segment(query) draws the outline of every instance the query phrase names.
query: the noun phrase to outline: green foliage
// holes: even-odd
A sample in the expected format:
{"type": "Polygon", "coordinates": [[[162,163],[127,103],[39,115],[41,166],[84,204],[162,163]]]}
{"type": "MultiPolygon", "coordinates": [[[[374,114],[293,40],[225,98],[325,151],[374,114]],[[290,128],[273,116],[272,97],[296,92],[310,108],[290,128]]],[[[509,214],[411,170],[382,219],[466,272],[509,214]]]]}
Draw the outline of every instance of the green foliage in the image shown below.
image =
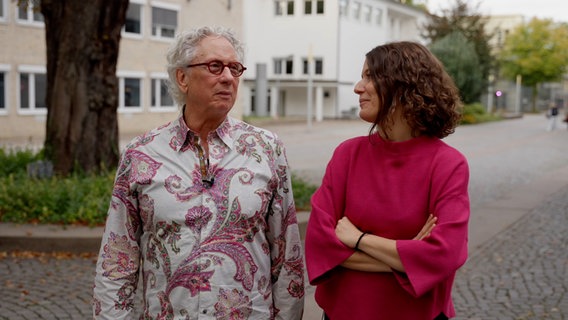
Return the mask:
{"type": "Polygon", "coordinates": [[[538,95],[538,85],[543,82],[556,81],[560,80],[567,70],[568,64],[568,24],[555,24],[552,20],[534,18],[527,24],[521,25],[506,37],[503,48],[498,56],[502,75],[507,78],[514,80],[519,74],[522,78],[523,84],[533,88],[532,110],[536,112],[536,99],[538,95]]]}
{"type": "Polygon", "coordinates": [[[456,31],[431,44],[430,49],[435,56],[442,62],[447,72],[453,79],[460,92],[463,102],[468,103],[478,102],[482,90],[483,76],[479,67],[479,60],[473,44],[469,42],[467,38],[459,31],[456,31]]]}
{"type": "Polygon", "coordinates": [[[39,153],[35,152],[30,149],[17,149],[5,150],[0,147],[0,177],[7,176],[7,175],[17,173],[22,174],[26,172],[26,168],[28,163],[39,160],[43,159],[43,153],[39,153]]]}
{"type": "Polygon", "coordinates": [[[310,203],[311,197],[318,187],[308,183],[294,174],[292,174],[292,187],[294,195],[294,199],[297,211],[311,211],[311,205],[310,203]]]}
{"type": "Polygon", "coordinates": [[[97,225],[104,223],[109,203],[114,175],[110,172],[104,175],[96,176],[84,176],[76,174],[65,178],[32,179],[23,174],[12,174],[5,176],[0,176],[0,221],[5,222],[28,223],[70,224],[97,225]]]}
{"type": "Polygon", "coordinates": [[[470,94],[473,97],[477,97],[477,100],[463,99],[468,103],[479,100],[483,90],[487,86],[489,73],[493,67],[494,59],[491,53],[491,48],[488,41],[494,36],[486,32],[487,28],[485,27],[487,20],[478,11],[479,1],[455,0],[453,6],[447,9],[441,10],[441,15],[431,15],[428,23],[423,26],[423,36],[432,43],[436,42],[453,33],[458,32],[464,35],[468,43],[472,44],[477,55],[478,63],[477,68],[481,75],[479,81],[479,92],[470,94]]]}
{"type": "Polygon", "coordinates": [[[548,81],[555,81],[560,79],[566,71],[568,64],[568,25],[556,25],[551,21],[553,20],[533,18],[528,24],[521,25],[508,35],[505,40],[503,48],[499,55],[499,61],[503,75],[513,81],[517,75],[521,75],[524,84],[529,86],[548,81]]]}
{"type": "Polygon", "coordinates": [[[500,116],[490,114],[486,112],[485,108],[482,104],[478,103],[470,104],[464,106],[462,113],[462,119],[461,124],[475,124],[484,122],[500,120],[500,116]]]}
{"type": "MultiPolygon", "coordinates": [[[[0,148],[0,164],[2,171],[0,171],[0,222],[55,224],[71,225],[76,224],[93,226],[104,225],[110,200],[115,175],[115,171],[110,171],[100,175],[75,173],[65,177],[54,177],[46,179],[36,179],[27,177],[26,164],[41,158],[41,153],[35,153],[29,150],[22,150],[15,152],[7,152],[0,148]]],[[[293,175],[292,182],[295,201],[298,211],[310,210],[310,199],[316,187],[293,175]]]]}

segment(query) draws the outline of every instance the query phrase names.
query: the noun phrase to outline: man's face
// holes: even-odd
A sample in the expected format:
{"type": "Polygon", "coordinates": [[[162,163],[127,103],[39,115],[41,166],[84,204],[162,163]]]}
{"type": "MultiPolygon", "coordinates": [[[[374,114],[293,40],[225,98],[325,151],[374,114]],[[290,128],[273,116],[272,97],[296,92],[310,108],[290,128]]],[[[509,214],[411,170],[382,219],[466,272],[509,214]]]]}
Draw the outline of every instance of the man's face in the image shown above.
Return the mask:
{"type": "MultiPolygon", "coordinates": [[[[192,67],[178,71],[178,83],[182,89],[186,92],[186,106],[191,112],[199,114],[208,118],[216,119],[225,117],[234,105],[236,99],[239,81],[239,77],[232,76],[228,67],[223,68],[222,73],[218,75],[211,73],[206,65],[192,67]]],[[[218,60],[225,64],[232,62],[239,62],[236,52],[228,40],[222,37],[207,37],[202,40],[198,46],[195,58],[191,61],[188,61],[188,65],[192,64],[207,63],[214,60],[218,60]]]]}

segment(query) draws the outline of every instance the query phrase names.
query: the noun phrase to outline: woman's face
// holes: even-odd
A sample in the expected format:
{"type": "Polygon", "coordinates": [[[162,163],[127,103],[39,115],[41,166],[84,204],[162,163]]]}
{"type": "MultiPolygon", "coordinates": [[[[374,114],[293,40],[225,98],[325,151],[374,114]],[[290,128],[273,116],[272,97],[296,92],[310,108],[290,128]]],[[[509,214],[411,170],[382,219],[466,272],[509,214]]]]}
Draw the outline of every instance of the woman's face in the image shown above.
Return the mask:
{"type": "Polygon", "coordinates": [[[357,82],[354,88],[354,92],[359,96],[359,103],[360,109],[359,114],[360,118],[367,122],[374,123],[377,117],[379,110],[379,97],[369,73],[368,65],[366,59],[362,71],[361,76],[361,80],[357,82]]]}

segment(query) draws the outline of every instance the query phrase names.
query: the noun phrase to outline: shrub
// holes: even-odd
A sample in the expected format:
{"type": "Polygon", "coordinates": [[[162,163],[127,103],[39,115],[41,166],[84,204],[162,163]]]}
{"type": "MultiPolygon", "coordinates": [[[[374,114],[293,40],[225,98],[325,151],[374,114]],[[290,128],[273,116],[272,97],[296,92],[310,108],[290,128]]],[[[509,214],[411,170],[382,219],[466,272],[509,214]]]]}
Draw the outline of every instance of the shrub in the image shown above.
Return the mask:
{"type": "Polygon", "coordinates": [[[470,104],[464,105],[461,122],[463,124],[474,124],[484,122],[500,120],[500,116],[493,115],[486,112],[485,108],[482,104],[478,103],[473,103],[475,104],[470,104]]]}
{"type": "Polygon", "coordinates": [[[292,187],[294,195],[294,199],[297,211],[311,211],[311,205],[310,203],[311,197],[317,188],[317,186],[308,183],[294,174],[292,174],[292,187]]]}
{"type": "MultiPolygon", "coordinates": [[[[75,224],[94,226],[103,225],[105,221],[110,200],[115,174],[114,170],[100,175],[74,174],[68,177],[54,177],[43,179],[29,178],[26,172],[27,164],[42,158],[42,155],[28,150],[21,150],[14,152],[6,152],[0,148],[0,164],[3,169],[0,173],[0,222],[54,224],[68,225],[75,224]]],[[[292,181],[295,203],[299,211],[309,210],[311,196],[316,188],[293,175],[292,181]]]]}

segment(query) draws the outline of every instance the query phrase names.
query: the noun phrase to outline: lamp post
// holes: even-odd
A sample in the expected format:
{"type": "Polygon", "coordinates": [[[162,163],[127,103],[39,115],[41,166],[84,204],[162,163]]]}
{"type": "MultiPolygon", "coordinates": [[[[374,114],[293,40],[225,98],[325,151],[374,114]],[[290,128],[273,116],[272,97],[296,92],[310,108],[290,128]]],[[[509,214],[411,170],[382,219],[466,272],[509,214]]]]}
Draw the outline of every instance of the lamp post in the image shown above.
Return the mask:
{"type": "Polygon", "coordinates": [[[487,106],[487,113],[490,114],[492,113],[493,109],[493,92],[494,88],[493,87],[495,79],[495,77],[493,74],[489,74],[488,79],[488,87],[487,106]]]}
{"type": "Polygon", "coordinates": [[[312,125],[313,101],[313,89],[312,68],[313,60],[312,49],[312,45],[310,44],[308,52],[307,65],[308,70],[307,93],[307,124],[308,130],[311,129],[312,125]]]}
{"type": "Polygon", "coordinates": [[[521,113],[521,91],[522,75],[518,74],[516,77],[516,92],[515,107],[515,111],[517,115],[520,115],[521,113]]]}

